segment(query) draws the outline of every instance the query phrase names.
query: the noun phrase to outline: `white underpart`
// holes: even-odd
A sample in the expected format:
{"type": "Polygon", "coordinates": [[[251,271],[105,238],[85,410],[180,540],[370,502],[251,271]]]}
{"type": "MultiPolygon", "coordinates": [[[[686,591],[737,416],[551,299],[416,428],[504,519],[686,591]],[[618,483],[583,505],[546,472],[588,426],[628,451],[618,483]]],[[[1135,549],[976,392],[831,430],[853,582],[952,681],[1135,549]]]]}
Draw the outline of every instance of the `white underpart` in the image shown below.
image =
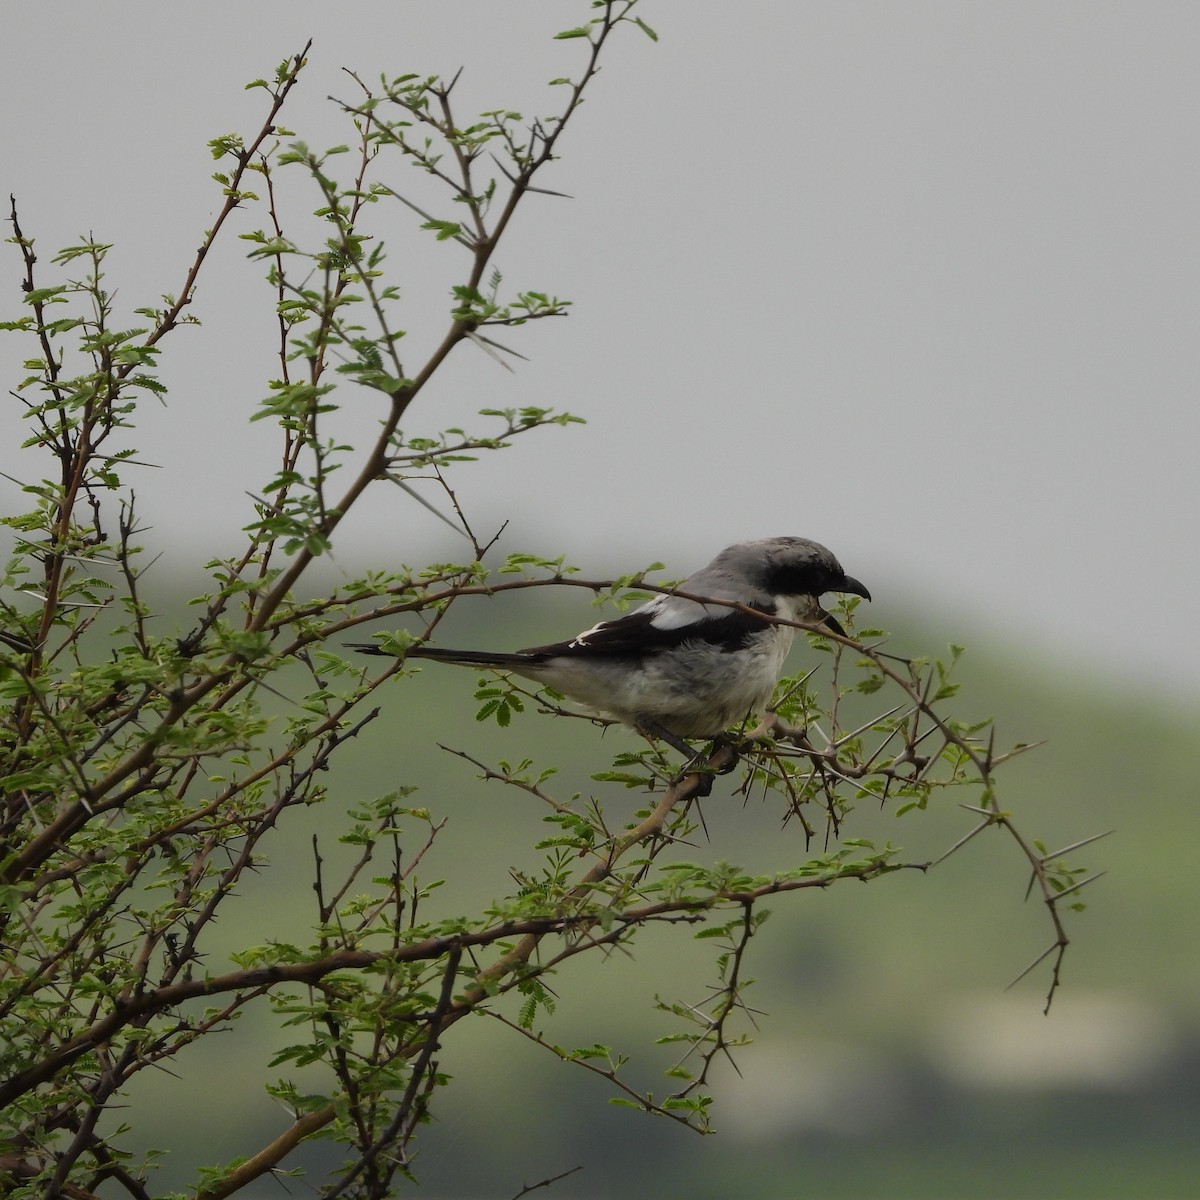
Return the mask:
{"type": "MultiPolygon", "coordinates": [[[[637,727],[651,722],[680,737],[712,737],[752,714],[761,714],[775,689],[796,632],[791,626],[769,625],[752,637],[745,648],[730,652],[704,641],[685,641],[631,669],[627,661],[562,656],[518,672],[548,685],[590,708],[637,727]]],[[[695,621],[703,605],[666,596],[662,612],[652,623],[661,628],[676,628],[695,621]]],[[[776,597],[777,615],[786,620],[810,620],[816,615],[816,602],[808,597],[776,597]]],[[[721,606],[709,605],[706,611],[715,616],[721,612],[721,606]]],[[[575,641],[586,641],[586,632],[575,641]]]]}

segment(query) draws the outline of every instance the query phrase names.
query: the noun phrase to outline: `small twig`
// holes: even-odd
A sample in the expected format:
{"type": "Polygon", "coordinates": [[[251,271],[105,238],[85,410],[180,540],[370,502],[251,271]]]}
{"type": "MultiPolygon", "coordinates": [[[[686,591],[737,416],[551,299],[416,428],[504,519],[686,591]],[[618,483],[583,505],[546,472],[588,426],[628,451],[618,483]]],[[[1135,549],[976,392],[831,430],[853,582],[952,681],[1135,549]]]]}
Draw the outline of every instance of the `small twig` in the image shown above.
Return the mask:
{"type": "Polygon", "coordinates": [[[567,1170],[531,1185],[527,1184],[522,1186],[521,1190],[513,1196],[511,1200],[518,1200],[532,1192],[543,1187],[547,1187],[583,1169],[582,1165],[578,1165],[567,1170]]]}

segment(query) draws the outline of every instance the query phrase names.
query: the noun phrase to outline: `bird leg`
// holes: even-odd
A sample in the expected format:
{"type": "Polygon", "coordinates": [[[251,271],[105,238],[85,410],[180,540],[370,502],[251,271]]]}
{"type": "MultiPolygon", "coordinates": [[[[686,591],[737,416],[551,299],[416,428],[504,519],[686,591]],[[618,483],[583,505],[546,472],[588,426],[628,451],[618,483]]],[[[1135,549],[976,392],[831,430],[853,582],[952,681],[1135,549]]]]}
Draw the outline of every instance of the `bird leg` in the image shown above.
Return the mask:
{"type": "Polygon", "coordinates": [[[682,754],[689,760],[689,764],[695,761],[699,756],[692,746],[685,741],[668,730],[651,718],[642,717],[636,724],[637,731],[650,740],[660,740],[667,743],[682,754]]]}

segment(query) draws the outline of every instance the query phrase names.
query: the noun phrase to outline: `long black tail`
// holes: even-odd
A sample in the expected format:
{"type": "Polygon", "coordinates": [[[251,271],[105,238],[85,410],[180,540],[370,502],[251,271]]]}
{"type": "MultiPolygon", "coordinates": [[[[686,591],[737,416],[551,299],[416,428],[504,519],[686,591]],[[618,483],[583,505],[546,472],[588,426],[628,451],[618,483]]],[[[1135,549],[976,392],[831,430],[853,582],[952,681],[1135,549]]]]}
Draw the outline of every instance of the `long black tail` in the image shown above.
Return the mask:
{"type": "MultiPolygon", "coordinates": [[[[502,670],[528,666],[535,656],[516,653],[500,653],[436,648],[424,645],[414,645],[407,650],[407,657],[425,658],[457,665],[492,668],[502,670]]],[[[347,647],[363,653],[391,657],[395,656],[377,644],[348,643],[347,647]]]]}

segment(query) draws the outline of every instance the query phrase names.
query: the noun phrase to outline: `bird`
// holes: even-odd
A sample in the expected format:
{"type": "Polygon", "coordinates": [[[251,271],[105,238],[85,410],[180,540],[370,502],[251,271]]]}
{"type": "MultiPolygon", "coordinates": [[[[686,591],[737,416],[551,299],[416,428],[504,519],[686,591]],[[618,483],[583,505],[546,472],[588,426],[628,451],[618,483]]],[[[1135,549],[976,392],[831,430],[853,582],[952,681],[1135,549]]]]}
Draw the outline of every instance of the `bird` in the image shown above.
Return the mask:
{"type": "MultiPolygon", "coordinates": [[[[624,723],[648,738],[664,740],[688,756],[693,752],[684,739],[715,739],[751,714],[762,714],[771,699],[793,641],[796,628],[766,618],[810,624],[845,637],[843,626],[820,605],[825,593],[849,593],[870,601],[869,589],[845,571],[829,548],[802,537],[772,537],[737,543],[721,551],[709,564],[629,613],[599,623],[567,640],[511,652],[457,650],[418,644],[406,648],[405,656],[511,673],[549,687],[593,711],[624,723]]],[[[350,648],[369,654],[395,656],[377,644],[350,643],[350,648]]]]}

